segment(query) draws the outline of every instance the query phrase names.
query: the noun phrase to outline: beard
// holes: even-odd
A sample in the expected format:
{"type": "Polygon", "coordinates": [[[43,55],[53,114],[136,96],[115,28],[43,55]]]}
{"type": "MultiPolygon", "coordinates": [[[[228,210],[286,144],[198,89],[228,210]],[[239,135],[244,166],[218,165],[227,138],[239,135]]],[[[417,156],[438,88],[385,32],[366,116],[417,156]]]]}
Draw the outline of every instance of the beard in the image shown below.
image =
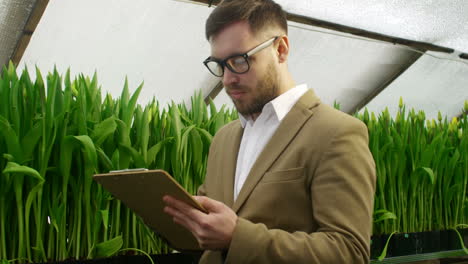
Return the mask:
{"type": "Polygon", "coordinates": [[[231,98],[238,112],[244,116],[249,116],[254,114],[258,114],[262,112],[264,106],[269,102],[276,98],[279,94],[279,90],[277,76],[278,76],[275,69],[271,63],[267,68],[266,72],[264,76],[258,83],[257,87],[253,88],[248,87],[239,85],[235,85],[229,86],[229,90],[239,90],[245,92],[252,97],[250,100],[243,99],[239,100],[231,98]]]}

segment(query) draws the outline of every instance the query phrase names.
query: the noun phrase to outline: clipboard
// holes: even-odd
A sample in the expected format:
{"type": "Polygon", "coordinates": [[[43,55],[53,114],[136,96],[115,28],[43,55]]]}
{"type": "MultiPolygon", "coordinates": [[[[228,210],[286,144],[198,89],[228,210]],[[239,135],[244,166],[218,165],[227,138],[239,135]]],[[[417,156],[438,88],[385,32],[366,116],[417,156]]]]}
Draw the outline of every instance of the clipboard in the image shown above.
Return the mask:
{"type": "Polygon", "coordinates": [[[145,224],[167,241],[170,246],[180,251],[199,251],[201,250],[196,239],[191,232],[173,221],[171,217],[163,211],[165,204],[162,199],[164,195],[169,195],[190,205],[197,209],[206,213],[206,209],[200,204],[178,183],[166,171],[162,170],[133,169],[120,171],[112,171],[108,173],[94,175],[93,179],[100,184],[135,213],[142,218],[145,224]]]}

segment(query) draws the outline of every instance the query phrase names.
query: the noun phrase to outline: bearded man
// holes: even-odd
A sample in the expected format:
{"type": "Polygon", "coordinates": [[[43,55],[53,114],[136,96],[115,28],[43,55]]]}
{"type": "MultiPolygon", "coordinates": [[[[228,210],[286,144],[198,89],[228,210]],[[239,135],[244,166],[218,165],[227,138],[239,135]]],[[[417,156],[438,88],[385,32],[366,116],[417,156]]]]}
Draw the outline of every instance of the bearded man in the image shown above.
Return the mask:
{"type": "Polygon", "coordinates": [[[205,251],[199,263],[269,263],[329,263],[333,264],[352,263],[368,263],[376,176],[374,161],[368,147],[368,131],[363,123],[322,103],[306,84],[296,85],[287,67],[290,46],[285,13],[279,5],[270,0],[224,0],[210,15],[206,22],[206,37],[211,47],[211,55],[203,62],[210,72],[221,79],[239,114],[239,119],[225,126],[215,135],[210,149],[206,179],[195,198],[209,211],[207,215],[169,196],[163,197],[167,205],[165,212],[171,215],[175,221],[191,231],[205,251]]]}

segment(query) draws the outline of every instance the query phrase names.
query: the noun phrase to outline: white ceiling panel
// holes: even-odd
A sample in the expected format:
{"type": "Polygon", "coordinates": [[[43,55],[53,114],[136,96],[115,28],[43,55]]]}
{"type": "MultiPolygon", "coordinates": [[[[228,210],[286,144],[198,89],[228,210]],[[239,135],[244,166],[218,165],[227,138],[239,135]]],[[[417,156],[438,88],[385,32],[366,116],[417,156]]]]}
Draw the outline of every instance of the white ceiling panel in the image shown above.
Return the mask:
{"type": "Polygon", "coordinates": [[[423,110],[426,114],[426,118],[437,118],[438,111],[449,118],[456,116],[460,114],[465,100],[468,100],[468,65],[466,61],[459,60],[454,56],[445,55],[437,53],[429,53],[423,56],[385,90],[371,101],[367,106],[370,111],[381,112],[388,106],[390,112],[394,117],[398,110],[398,106],[399,98],[402,97],[408,109],[423,110]],[[431,56],[441,57],[442,59],[435,58],[431,56]],[[447,59],[453,59],[454,61],[447,59]]]}
{"type": "MultiPolygon", "coordinates": [[[[400,46],[396,46],[385,43],[354,38],[348,34],[337,34],[333,31],[300,25],[296,23],[289,23],[289,33],[291,49],[289,60],[289,67],[295,80],[298,84],[305,83],[317,93],[324,103],[331,105],[336,101],[340,104],[343,111],[350,111],[374,90],[382,86],[419,54],[400,46]]],[[[220,99],[214,100],[218,105],[231,103],[225,92],[220,99]]]]}
{"type": "MultiPolygon", "coordinates": [[[[205,95],[215,86],[218,80],[205,69],[202,62],[209,54],[209,46],[204,37],[204,23],[212,8],[170,0],[141,0],[129,1],[121,0],[103,1],[81,0],[50,1],[25,53],[20,67],[37,65],[44,71],[52,70],[55,64],[61,73],[71,66],[72,74],[81,73],[91,76],[96,69],[103,90],[119,97],[126,75],[131,88],[135,89],[141,81],[146,83],[138,101],[144,105],[155,96],[164,105],[171,102],[187,101],[194,92],[201,89],[205,95]]],[[[349,111],[375,90],[381,87],[414,60],[419,54],[405,47],[369,40],[364,40],[350,35],[291,22],[290,27],[291,52],[289,66],[297,83],[307,83],[326,103],[332,105],[335,100],[340,103],[343,111],[349,111]]],[[[415,87],[427,87],[424,100],[415,100],[422,108],[439,105],[431,101],[444,100],[439,98],[447,92],[458,95],[452,99],[447,97],[446,102],[453,100],[454,108],[437,108],[450,114],[457,112],[461,98],[466,99],[464,87],[468,73],[464,64],[424,56],[368,105],[376,110],[381,106],[396,106],[399,96],[403,95],[412,105],[411,96],[403,93],[415,87]]],[[[303,13],[316,6],[319,11],[313,17],[326,20],[326,14],[337,23],[346,24],[344,20],[340,20],[345,13],[354,14],[355,18],[346,25],[358,27],[365,22],[369,30],[402,37],[389,31],[383,25],[380,32],[375,24],[395,25],[391,20],[377,20],[372,12],[367,17],[360,13],[365,1],[354,6],[344,1],[339,9],[335,9],[336,1],[318,3],[314,0],[303,4],[303,13]]],[[[421,37],[444,41],[448,37],[422,30],[421,37]]],[[[219,107],[222,103],[233,104],[223,90],[215,100],[219,107]]],[[[284,3],[288,11],[301,11],[290,1],[277,1],[284,3]]],[[[389,7],[375,2],[375,6],[365,8],[384,9],[391,15],[389,7]]],[[[401,29],[399,35],[409,30],[400,24],[396,24],[401,29]]],[[[464,25],[457,24],[457,32],[464,29],[464,25]]],[[[417,8],[409,3],[418,17],[417,8]]],[[[462,46],[447,45],[461,50],[462,46]]],[[[397,1],[394,6],[404,5],[397,1]]],[[[423,41],[429,39],[415,39],[423,41]]]]}
{"type": "Polygon", "coordinates": [[[348,34],[337,35],[332,31],[320,29],[320,33],[309,29],[318,29],[313,27],[305,27],[308,29],[296,28],[297,23],[291,23],[290,30],[291,46],[290,69],[298,83],[307,83],[319,96],[326,103],[332,105],[334,101],[340,102],[342,111],[349,111],[374,90],[380,87],[389,80],[416,56],[415,52],[402,47],[380,42],[364,40],[352,37],[348,34]]]}
{"type": "Polygon", "coordinates": [[[397,37],[418,41],[426,42],[454,49],[468,54],[468,1],[464,0],[369,0],[298,0],[276,0],[288,12],[343,25],[397,37]]]}
{"type": "Polygon", "coordinates": [[[97,70],[99,82],[104,90],[115,96],[120,95],[126,75],[128,77],[130,89],[135,89],[143,80],[145,84],[139,99],[140,103],[145,104],[155,96],[164,105],[173,101],[178,102],[189,99],[197,89],[206,90],[215,85],[216,81],[205,69],[202,62],[209,54],[209,46],[204,37],[204,22],[210,11],[207,7],[173,1],[161,0],[138,0],[132,1],[120,0],[104,1],[84,0],[78,1],[68,0],[50,1],[25,53],[20,66],[32,68],[37,64],[43,71],[51,71],[55,65],[62,74],[70,66],[72,74],[83,73],[90,76],[97,70]]]}

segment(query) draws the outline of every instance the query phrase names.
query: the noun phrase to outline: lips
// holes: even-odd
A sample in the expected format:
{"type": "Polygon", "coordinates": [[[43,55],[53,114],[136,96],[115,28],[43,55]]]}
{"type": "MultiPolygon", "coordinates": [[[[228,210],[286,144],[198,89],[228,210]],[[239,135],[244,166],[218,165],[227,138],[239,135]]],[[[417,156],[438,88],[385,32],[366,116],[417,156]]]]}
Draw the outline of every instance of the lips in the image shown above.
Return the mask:
{"type": "Polygon", "coordinates": [[[236,99],[240,99],[245,93],[244,91],[236,90],[232,90],[227,93],[229,94],[231,98],[236,99]]]}

